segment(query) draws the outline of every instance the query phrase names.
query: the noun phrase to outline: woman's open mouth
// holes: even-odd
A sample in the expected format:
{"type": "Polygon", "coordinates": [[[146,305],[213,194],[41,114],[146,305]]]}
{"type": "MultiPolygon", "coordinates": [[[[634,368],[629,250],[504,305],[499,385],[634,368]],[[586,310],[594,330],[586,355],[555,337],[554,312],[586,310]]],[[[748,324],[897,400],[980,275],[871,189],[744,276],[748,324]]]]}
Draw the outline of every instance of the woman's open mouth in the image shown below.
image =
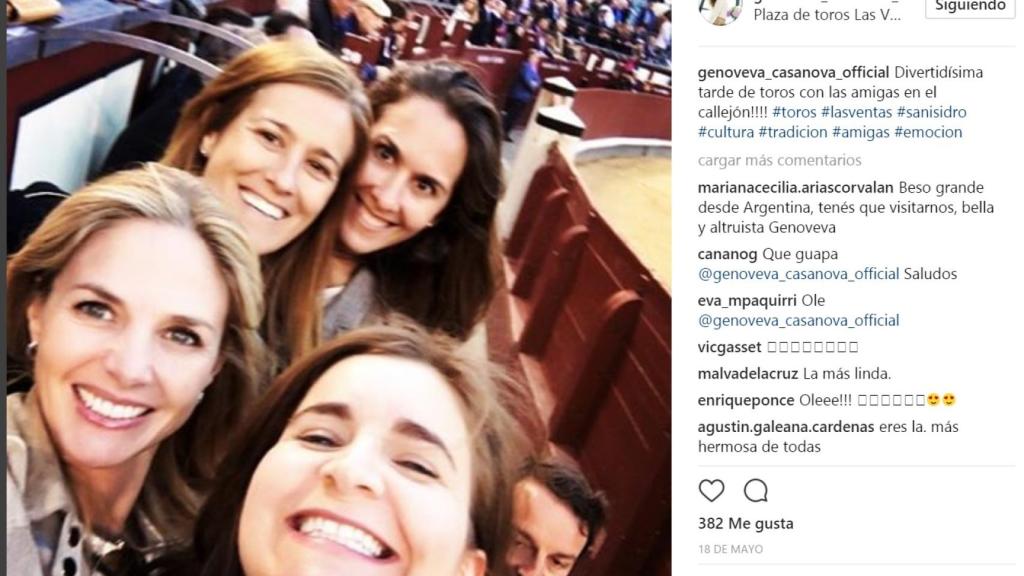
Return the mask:
{"type": "Polygon", "coordinates": [[[293,517],[289,523],[293,529],[305,536],[334,543],[370,560],[379,561],[389,560],[396,557],[395,552],[382,540],[373,534],[361,528],[336,518],[314,513],[305,513],[293,517]]]}
{"type": "Polygon", "coordinates": [[[245,204],[261,214],[273,220],[278,221],[284,218],[288,214],[284,209],[270,202],[261,196],[247,190],[240,190],[239,194],[242,200],[245,204]]]}
{"type": "Polygon", "coordinates": [[[133,425],[154,410],[147,406],[119,401],[103,396],[80,385],[74,385],[73,389],[79,402],[79,406],[89,420],[95,423],[108,428],[120,428],[133,425]]]}

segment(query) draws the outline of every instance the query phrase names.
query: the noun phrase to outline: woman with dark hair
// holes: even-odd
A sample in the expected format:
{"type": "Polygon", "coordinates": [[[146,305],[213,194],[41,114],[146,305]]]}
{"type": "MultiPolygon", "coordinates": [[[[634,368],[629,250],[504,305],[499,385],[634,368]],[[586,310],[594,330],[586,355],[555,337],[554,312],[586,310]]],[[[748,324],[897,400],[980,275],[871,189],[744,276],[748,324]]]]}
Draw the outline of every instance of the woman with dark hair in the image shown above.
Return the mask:
{"type": "Polygon", "coordinates": [[[430,329],[437,329],[464,340],[485,312],[495,289],[494,251],[496,247],[495,212],[504,187],[500,158],[501,123],[490,97],[475,78],[456,64],[435,62],[403,66],[371,89],[370,99],[376,121],[371,129],[369,152],[344,200],[332,207],[325,227],[335,251],[324,267],[326,276],[321,334],[290,350],[293,359],[314,348],[319,338],[327,339],[363,323],[378,312],[400,312],[430,329]]]}
{"type": "Polygon", "coordinates": [[[97,181],[59,204],[7,265],[7,354],[34,384],[28,392],[7,395],[7,574],[107,573],[109,552],[141,551],[188,537],[199,505],[231,437],[266,374],[266,351],[258,332],[263,306],[258,260],[241,229],[197,179],[181,171],[149,163],[144,169],[117,173],[97,181]]]}
{"type": "Polygon", "coordinates": [[[509,414],[490,366],[461,357],[457,342],[427,333],[418,326],[404,324],[356,329],[302,358],[278,378],[251,416],[224,464],[222,476],[200,515],[192,548],[166,556],[150,567],[150,574],[204,576],[299,574],[395,574],[417,576],[476,576],[505,573],[502,565],[511,523],[511,486],[517,465],[527,453],[509,414]]]}

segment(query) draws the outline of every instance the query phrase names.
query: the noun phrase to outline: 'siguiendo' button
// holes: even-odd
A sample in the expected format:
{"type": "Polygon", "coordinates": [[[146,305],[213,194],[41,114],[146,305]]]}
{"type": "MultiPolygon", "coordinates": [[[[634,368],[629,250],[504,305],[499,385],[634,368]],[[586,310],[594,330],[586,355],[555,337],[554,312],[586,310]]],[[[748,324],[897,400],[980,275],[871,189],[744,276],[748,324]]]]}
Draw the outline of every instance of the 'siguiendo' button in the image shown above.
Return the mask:
{"type": "Polygon", "coordinates": [[[1016,12],[1016,0],[926,0],[926,17],[932,19],[1014,19],[1016,12]]]}

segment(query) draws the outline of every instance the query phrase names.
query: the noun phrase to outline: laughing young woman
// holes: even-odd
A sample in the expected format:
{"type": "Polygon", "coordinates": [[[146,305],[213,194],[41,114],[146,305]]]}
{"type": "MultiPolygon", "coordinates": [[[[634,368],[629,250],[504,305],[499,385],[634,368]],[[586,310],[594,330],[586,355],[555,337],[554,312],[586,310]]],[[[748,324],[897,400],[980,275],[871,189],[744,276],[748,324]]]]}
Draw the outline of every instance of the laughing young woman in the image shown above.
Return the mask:
{"type": "Polygon", "coordinates": [[[330,239],[310,232],[327,207],[342,200],[339,190],[347,190],[364,154],[371,111],[360,83],[344,63],[318,47],[289,42],[275,42],[253,48],[236,58],[186,106],[161,162],[202,176],[249,235],[250,240],[262,259],[267,280],[268,340],[275,350],[294,349],[295,334],[307,334],[314,322],[314,312],[297,313],[318,308],[321,286],[326,282],[324,262],[332,250],[330,239]]]}
{"type": "Polygon", "coordinates": [[[371,129],[369,151],[348,194],[331,207],[318,234],[329,240],[334,250],[324,267],[322,321],[303,324],[305,332],[292,334],[292,358],[302,357],[320,341],[349,330],[377,313],[398,312],[433,330],[440,330],[464,340],[483,316],[494,293],[495,211],[504,188],[500,158],[501,120],[487,92],[467,71],[452,63],[420,63],[401,67],[369,90],[375,121],[371,129]]]}
{"type": "Polygon", "coordinates": [[[232,434],[265,375],[266,351],[257,329],[262,315],[262,288],[257,258],[241,229],[197,179],[178,170],[153,165],[103,178],[67,199],[55,209],[7,264],[7,355],[25,365],[34,384],[29,392],[7,396],[7,574],[108,574],[111,561],[189,536],[197,508],[232,434]]]}
{"type": "Polygon", "coordinates": [[[503,573],[502,553],[509,539],[512,467],[526,454],[516,450],[523,445],[486,366],[460,357],[454,341],[432,335],[411,325],[360,327],[306,356],[280,376],[256,408],[224,463],[224,472],[200,516],[193,546],[181,554],[161,558],[149,573],[170,576],[269,576],[285,574],[329,574],[419,576],[478,576],[503,573]]]}

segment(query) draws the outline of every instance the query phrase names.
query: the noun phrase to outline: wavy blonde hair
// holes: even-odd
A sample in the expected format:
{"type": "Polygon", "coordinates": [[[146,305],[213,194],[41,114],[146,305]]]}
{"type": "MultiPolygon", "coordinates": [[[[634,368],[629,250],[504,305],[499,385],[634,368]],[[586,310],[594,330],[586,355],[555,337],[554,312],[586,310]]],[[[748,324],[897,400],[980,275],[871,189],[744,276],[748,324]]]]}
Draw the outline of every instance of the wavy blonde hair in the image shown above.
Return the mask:
{"type": "Polygon", "coordinates": [[[26,349],[30,339],[26,311],[34,299],[49,295],[56,277],[95,233],[127,220],[139,219],[164,223],[194,231],[209,249],[229,293],[229,309],[219,355],[223,366],[205,392],[205,396],[185,425],[160,444],[137,505],[167,538],[187,537],[203,494],[207,490],[232,435],[268,376],[267,350],[258,331],[263,312],[263,289],[258,259],[248,243],[246,235],[199,180],[185,172],[152,163],[138,169],[116,173],[99,180],[76,193],[55,208],[7,264],[7,357],[30,374],[32,361],[26,349]]]}

